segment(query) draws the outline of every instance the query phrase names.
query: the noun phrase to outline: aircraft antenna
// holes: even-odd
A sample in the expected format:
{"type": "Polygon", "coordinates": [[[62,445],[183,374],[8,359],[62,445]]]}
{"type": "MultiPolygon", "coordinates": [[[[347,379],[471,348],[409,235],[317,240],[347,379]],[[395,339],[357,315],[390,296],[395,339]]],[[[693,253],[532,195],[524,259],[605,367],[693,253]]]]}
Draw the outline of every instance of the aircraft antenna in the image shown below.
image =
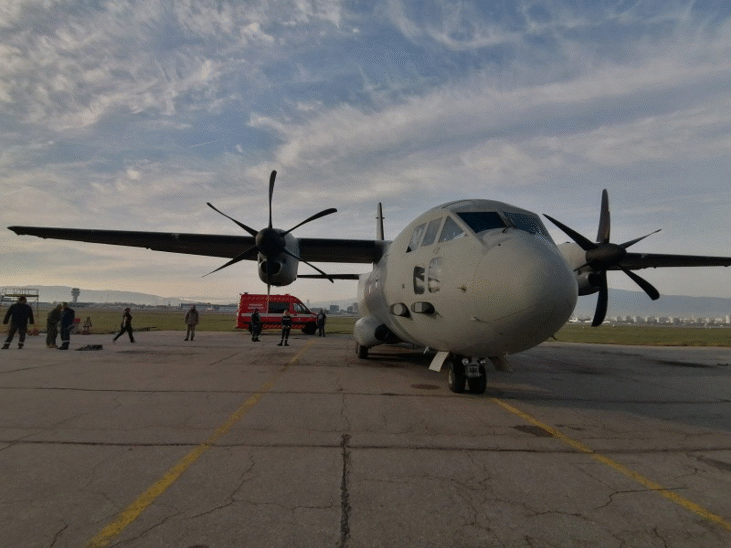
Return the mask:
{"type": "Polygon", "coordinates": [[[376,221],[377,219],[376,230],[376,240],[384,240],[384,219],[382,211],[382,203],[378,202],[377,213],[376,221]]]}

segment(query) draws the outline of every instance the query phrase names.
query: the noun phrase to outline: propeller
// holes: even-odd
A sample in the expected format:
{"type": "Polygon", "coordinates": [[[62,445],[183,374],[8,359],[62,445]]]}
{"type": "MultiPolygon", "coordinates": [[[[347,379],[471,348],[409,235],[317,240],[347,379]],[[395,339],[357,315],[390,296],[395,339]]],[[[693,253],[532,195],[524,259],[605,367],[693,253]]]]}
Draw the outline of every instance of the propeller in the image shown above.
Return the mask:
{"type": "Polygon", "coordinates": [[[300,223],[285,231],[273,227],[272,216],[272,205],[274,185],[277,173],[275,169],[270,174],[268,200],[268,227],[257,231],[221,211],[211,204],[207,203],[210,208],[232,221],[248,233],[254,238],[254,245],[250,247],[220,267],[208,273],[204,277],[228,267],[243,260],[250,259],[259,254],[267,258],[267,292],[270,292],[271,280],[269,266],[272,260],[283,253],[309,266],[334,283],[333,279],[323,271],[290,251],[286,247],[285,236],[300,226],[325,216],[336,212],[336,208],[329,208],[309,217],[300,223]]]}
{"type": "Polygon", "coordinates": [[[622,271],[631,279],[653,300],[657,300],[660,295],[656,288],[638,275],[624,267],[620,263],[627,253],[626,249],[660,230],[659,229],[648,234],[621,244],[610,243],[610,227],[611,223],[607,191],[605,188],[602,193],[601,210],[596,244],[592,242],[577,232],[553,218],[544,214],[549,220],[564,232],[585,251],[585,263],[574,270],[579,271],[587,267],[591,268],[597,276],[592,280],[600,288],[594,317],[592,323],[594,327],[601,325],[606,316],[608,300],[607,269],[616,268],[622,271]]]}

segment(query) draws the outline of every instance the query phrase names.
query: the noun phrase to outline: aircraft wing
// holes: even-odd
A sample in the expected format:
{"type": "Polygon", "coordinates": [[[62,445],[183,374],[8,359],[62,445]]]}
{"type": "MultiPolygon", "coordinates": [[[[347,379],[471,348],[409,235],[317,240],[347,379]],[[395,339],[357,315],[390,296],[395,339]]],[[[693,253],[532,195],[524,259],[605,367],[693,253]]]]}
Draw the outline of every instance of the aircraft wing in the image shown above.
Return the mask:
{"type": "MultiPolygon", "coordinates": [[[[50,227],[11,226],[7,227],[18,235],[28,235],[46,238],[102,244],[137,247],[166,252],[226,258],[234,258],[254,245],[254,238],[250,236],[242,236],[178,233],[63,228],[50,227]]],[[[300,256],[303,260],[313,262],[370,263],[377,262],[384,253],[388,242],[377,240],[359,240],[312,238],[299,238],[300,256]]],[[[251,260],[257,259],[255,254],[251,260]]]]}
{"type": "MultiPolygon", "coordinates": [[[[629,270],[635,270],[647,268],[670,267],[676,267],[731,266],[731,257],[703,256],[662,254],[640,253],[627,253],[621,260],[619,265],[629,270]]],[[[610,270],[619,270],[619,266],[610,266],[610,270]]]]}

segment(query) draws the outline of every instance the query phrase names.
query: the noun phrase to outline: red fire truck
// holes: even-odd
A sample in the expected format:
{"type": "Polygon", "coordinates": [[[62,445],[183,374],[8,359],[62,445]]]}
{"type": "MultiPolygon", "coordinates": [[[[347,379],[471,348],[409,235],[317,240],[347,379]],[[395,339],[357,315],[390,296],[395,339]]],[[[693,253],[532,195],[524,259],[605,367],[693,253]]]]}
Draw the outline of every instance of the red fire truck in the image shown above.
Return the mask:
{"type": "Polygon", "coordinates": [[[258,309],[262,323],[262,329],[281,329],[281,318],[284,311],[288,309],[292,319],[292,327],[300,329],[306,334],[314,334],[316,330],[316,314],[310,311],[298,298],[288,294],[282,295],[271,295],[267,298],[267,294],[253,294],[245,293],[240,295],[240,301],[237,316],[237,329],[245,329],[251,332],[251,313],[258,309]]]}

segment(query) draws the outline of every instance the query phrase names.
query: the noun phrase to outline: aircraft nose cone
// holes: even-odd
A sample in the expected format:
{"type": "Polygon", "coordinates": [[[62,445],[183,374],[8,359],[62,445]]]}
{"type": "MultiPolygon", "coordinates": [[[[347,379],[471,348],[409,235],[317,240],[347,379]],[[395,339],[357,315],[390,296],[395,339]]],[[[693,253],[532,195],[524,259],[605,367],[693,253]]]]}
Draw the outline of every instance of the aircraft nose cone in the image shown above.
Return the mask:
{"type": "Polygon", "coordinates": [[[576,278],[557,249],[529,234],[517,234],[494,246],[483,258],[474,278],[473,291],[476,297],[474,301],[474,321],[482,323],[493,323],[500,332],[495,334],[504,341],[515,340],[508,353],[530,348],[550,337],[568,320],[576,304],[578,294],[576,278]]]}

